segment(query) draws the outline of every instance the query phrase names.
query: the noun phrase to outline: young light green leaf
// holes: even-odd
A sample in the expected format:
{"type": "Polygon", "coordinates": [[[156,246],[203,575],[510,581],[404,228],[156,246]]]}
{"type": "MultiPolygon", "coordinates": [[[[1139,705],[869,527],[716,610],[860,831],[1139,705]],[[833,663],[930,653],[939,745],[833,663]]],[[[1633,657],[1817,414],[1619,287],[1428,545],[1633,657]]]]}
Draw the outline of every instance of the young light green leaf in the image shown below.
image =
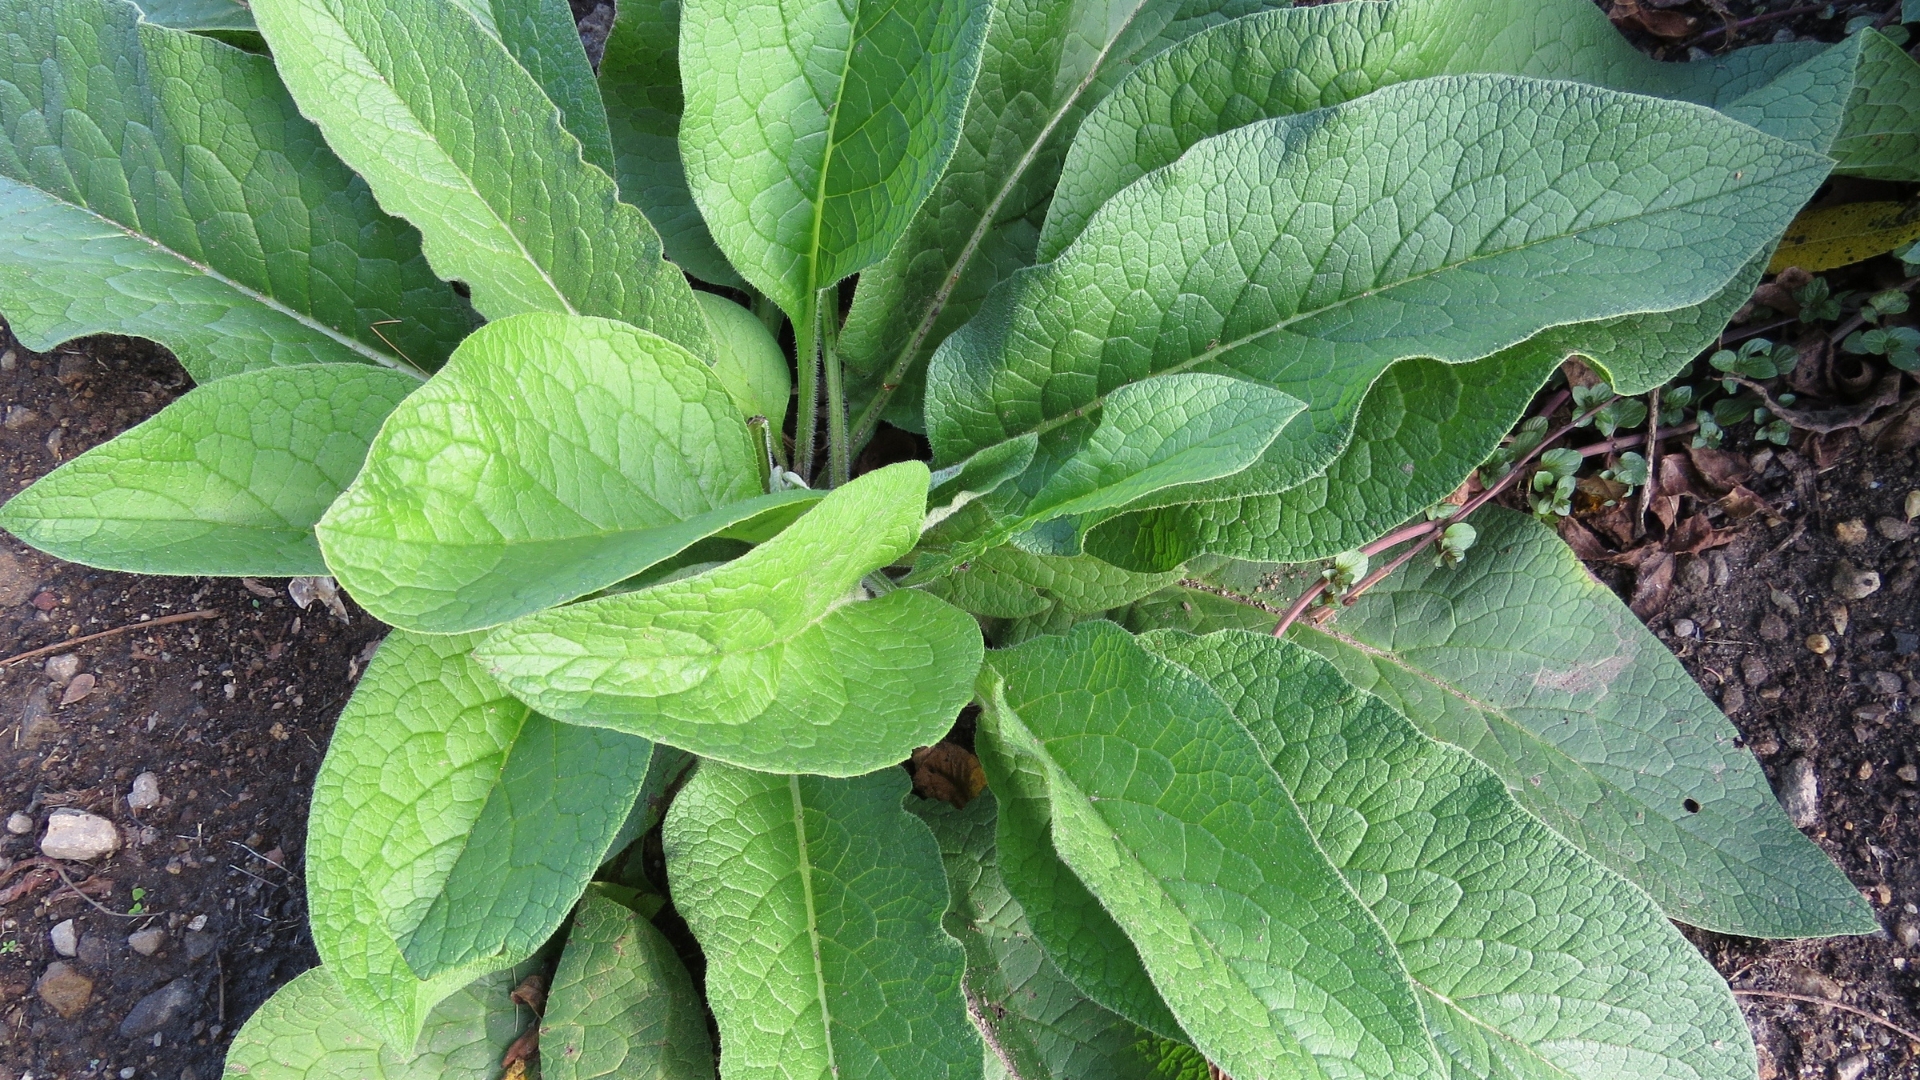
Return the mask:
{"type": "Polygon", "coordinates": [[[552,981],[541,1026],[541,1074],[547,1080],[593,1080],[610,1077],[652,1080],[712,1080],[715,1074],[713,1054],[700,997],[671,944],[648,920],[615,902],[589,893],[580,905],[552,981]]]}
{"type": "Polygon", "coordinates": [[[380,212],[366,186],[333,156],[281,87],[271,61],[194,34],[141,22],[139,9],[117,0],[6,0],[1,5],[0,87],[7,100],[0,151],[0,309],[22,344],[40,352],[89,333],[141,336],[169,347],[198,382],[272,365],[354,362],[433,368],[473,325],[466,305],[428,269],[413,230],[380,212]]]}
{"type": "Polygon", "coordinates": [[[758,318],[738,304],[712,293],[696,292],[708,319],[715,341],[714,373],[744,417],[766,417],[777,431],[785,419],[792,393],[792,373],[779,343],[758,318]]]}
{"type": "Polygon", "coordinates": [[[477,975],[522,961],[541,947],[565,918],[627,816],[647,770],[652,745],[623,733],[562,725],[532,712],[508,695],[466,655],[477,639],[470,635],[427,637],[396,630],[387,637],[342,714],[314,786],[309,832],[308,889],[317,949],[343,993],[389,1043],[412,1046],[431,1007],[477,975]]]}
{"type": "Polygon", "coordinates": [[[383,205],[419,227],[428,259],[442,276],[468,283],[477,309],[492,320],[527,311],[593,315],[626,321],[659,334],[703,356],[711,349],[705,320],[683,276],[662,258],[658,236],[639,211],[617,200],[613,179],[582,157],[582,147],[537,77],[519,62],[499,37],[456,0],[256,0],[253,11],[290,91],[342,158],[364,176],[383,205]]]}
{"type": "Polygon", "coordinates": [[[1259,122],[1213,137],[1111,200],[1060,259],[1010,279],[984,314],[947,340],[933,361],[928,402],[929,433],[939,461],[957,460],[999,441],[1040,430],[1055,459],[1085,437],[1087,416],[1118,388],[1152,375],[1201,367],[1273,385],[1308,402],[1308,412],[1282,432],[1261,463],[1223,482],[1169,490],[1152,497],[1160,504],[1285,490],[1320,472],[1345,443],[1365,391],[1391,362],[1419,355],[1455,363],[1482,359],[1552,326],[1697,304],[1713,295],[1776,236],[1828,169],[1826,161],[1697,106],[1510,76],[1455,76],[1393,86],[1330,110],[1259,122]],[[1396,162],[1418,169],[1425,182],[1409,183],[1396,162]]]}
{"type": "Polygon", "coordinates": [[[489,324],[465,340],[443,371],[401,406],[374,441],[365,469],[323,518],[317,530],[331,570],[363,606],[387,623],[422,632],[447,633],[488,627],[607,587],[721,530],[807,493],[761,496],[756,452],[742,417],[709,367],[665,338],[607,319],[529,313],[489,324]]]}
{"type": "Polygon", "coordinates": [[[1747,1026],[1720,976],[1645,895],[1520,809],[1494,774],[1461,750],[1431,741],[1381,700],[1352,688],[1325,659],[1269,635],[1224,630],[1203,638],[1163,632],[1143,636],[1142,645],[1202,677],[1250,731],[1335,865],[1385,926],[1414,981],[1436,1042],[1451,1058],[1453,1076],[1487,1077],[1632,1075],[1750,1080],[1757,1066],[1747,1026]]]}
{"type": "Polygon", "coordinates": [[[898,767],[847,780],[756,773],[710,761],[703,763],[670,808],[662,837],[673,898],[709,960],[704,987],[720,1033],[721,1074],[728,1080],[821,1080],[857,1076],[950,1080],[979,1076],[982,1056],[961,1004],[962,952],[939,925],[947,901],[939,850],[924,824],[901,809],[909,780],[898,767]]]}
{"type": "Polygon", "coordinates": [[[961,137],[935,191],[884,260],[864,271],[840,341],[840,352],[853,372],[867,376],[872,384],[900,384],[886,418],[918,430],[920,390],[927,358],[950,332],[971,317],[990,290],[1008,274],[1033,262],[1034,245],[1066,148],[1087,109],[1143,59],[1206,26],[1271,5],[1267,0],[1002,0],[987,31],[961,137]]]}
{"type": "Polygon", "coordinates": [[[1035,554],[1008,544],[988,550],[970,560],[966,568],[929,585],[930,590],[969,612],[999,618],[1018,618],[1040,614],[1057,605],[1061,610],[1077,613],[1092,613],[1118,608],[1174,583],[1178,573],[1135,574],[1088,555],[1064,557],[1035,554]]]}
{"type": "Polygon", "coordinates": [[[660,234],[666,256],[699,279],[721,285],[744,288],[745,282],[720,253],[693,201],[680,156],[678,137],[683,101],[678,62],[680,0],[631,0],[616,8],[615,22],[608,36],[598,75],[600,94],[607,106],[615,162],[613,170],[623,200],[640,208],[660,234]]]}
{"type": "Polygon", "coordinates": [[[959,810],[937,801],[915,800],[908,807],[928,824],[940,846],[951,896],[943,925],[962,945],[967,960],[962,985],[970,1013],[996,1061],[1017,1080],[1169,1080],[1186,1075],[1206,1077],[1206,1062],[1190,1046],[1157,1037],[1093,1003],[1059,972],[1033,935],[1023,912],[1001,880],[996,851],[996,800],[986,791],[959,810]]]}
{"type": "MultiPolygon", "coordinates": [[[[1737,731],[1695,687],[1672,656],[1608,590],[1593,579],[1550,530],[1524,515],[1489,507],[1472,518],[1480,534],[1472,557],[1455,569],[1416,559],[1323,627],[1295,623],[1290,638],[1329,658],[1349,682],[1382,698],[1432,737],[1467,750],[1501,777],[1518,802],[1596,859],[1647,891],[1673,919],[1723,932],[1762,937],[1806,937],[1872,931],[1866,902],[1820,850],[1790,825],[1753,755],[1736,744],[1737,731]]],[[[1272,630],[1273,611],[1230,604],[1207,592],[1182,589],[1138,604],[1128,625],[1209,629],[1226,626],[1272,630]]],[[[1224,592],[1283,607],[1290,596],[1261,592],[1259,582],[1274,566],[1226,563],[1189,570],[1224,592]]]]}
{"type": "Polygon", "coordinates": [[[715,240],[742,276],[785,309],[797,326],[807,326],[816,293],[878,260],[893,246],[931,190],[955,147],[990,8],[986,0],[933,0],[904,9],[879,0],[793,0],[775,5],[749,0],[686,0],[681,10],[679,63],[686,100],[678,139],[689,186],[715,240]]]}
{"type": "Polygon", "coordinates": [[[67,462],[0,507],[0,525],[28,544],[66,560],[107,569],[150,574],[295,576],[328,574],[313,532],[314,523],[361,468],[369,445],[385,416],[421,383],[412,376],[359,364],[330,364],[240,373],[196,388],[131,430],[67,462]]]}
{"type": "Polygon", "coordinates": [[[917,541],[929,474],[923,464],[906,461],[865,475],[834,491],[785,531],[739,559],[695,576],[534,615],[498,629],[476,653],[512,692],[540,710],[571,723],[611,727],[749,768],[850,777],[895,763],[943,735],[970,696],[983,649],[976,624],[960,610],[918,590],[895,590],[867,600],[860,579],[902,557],[917,541]]]}
{"type": "Polygon", "coordinates": [[[1001,753],[1035,758],[1045,776],[1055,849],[1131,937],[1156,986],[1199,1050],[1228,1074],[1251,1079],[1311,1074],[1333,1078],[1438,1077],[1441,1067],[1412,984],[1385,931],[1328,861],[1259,747],[1205,682],[1148,652],[1114,624],[1097,621],[993,655],[982,731],[1001,753]]]}
{"type": "Polygon", "coordinates": [[[362,1015],[325,966],[312,968],[277,990],[241,1027],[228,1050],[223,1076],[251,1080],[338,1080],[376,1076],[386,1080],[495,1080],[506,1049],[538,1017],[510,999],[511,991],[525,975],[534,973],[540,965],[529,963],[484,975],[442,1000],[426,1018],[419,1041],[405,1049],[367,1030],[362,1015]]]}

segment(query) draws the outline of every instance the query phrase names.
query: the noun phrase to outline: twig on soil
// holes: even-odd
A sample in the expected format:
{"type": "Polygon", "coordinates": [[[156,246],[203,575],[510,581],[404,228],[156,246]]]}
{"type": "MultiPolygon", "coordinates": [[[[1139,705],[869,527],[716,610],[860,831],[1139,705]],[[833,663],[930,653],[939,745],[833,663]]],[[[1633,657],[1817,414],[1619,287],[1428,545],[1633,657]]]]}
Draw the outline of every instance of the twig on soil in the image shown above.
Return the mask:
{"type": "Polygon", "coordinates": [[[143,912],[136,914],[127,914],[115,912],[95,900],[84,892],[68,878],[63,869],[56,861],[50,864],[66,888],[100,912],[111,917],[126,919],[139,919],[151,917],[153,912],[143,912]]]}
{"type": "MultiPolygon", "coordinates": [[[[1640,445],[1646,441],[1646,432],[1635,432],[1577,448],[1576,452],[1585,457],[1592,457],[1640,445]]],[[[1684,424],[1660,429],[1659,438],[1663,440],[1690,434],[1698,430],[1698,423],[1690,421],[1684,424]]],[[[1655,458],[1649,455],[1650,475],[1655,458]]]]}
{"type": "Polygon", "coordinates": [[[77,646],[113,636],[126,632],[196,620],[219,617],[221,612],[211,609],[202,609],[197,611],[175,614],[124,625],[90,635],[83,636],[14,655],[0,660],[0,667],[5,667],[13,664],[67,650],[77,646]]]}
{"type": "Polygon", "coordinates": [[[1793,427],[1823,434],[1864,426],[1881,409],[1898,403],[1902,378],[1897,371],[1880,378],[1872,397],[1853,405],[1813,412],[1798,410],[1782,405],[1767,386],[1743,376],[1728,374],[1723,377],[1759,394],[1769,410],[1793,427]]]}
{"type": "Polygon", "coordinates": [[[1764,22],[1820,11],[1829,5],[1823,4],[1811,4],[1798,6],[1774,12],[1765,13],[1722,25],[1705,31],[1687,43],[1694,45],[1718,36],[1749,27],[1764,22]]]}
{"type": "Polygon", "coordinates": [[[1733,995],[1779,999],[1835,1008],[1865,1018],[1903,1036],[1913,1044],[1920,1045],[1920,1035],[1899,1026],[1889,1020],[1871,1012],[1840,1002],[1812,996],[1776,991],[1754,989],[1730,988],[1733,995]]]}

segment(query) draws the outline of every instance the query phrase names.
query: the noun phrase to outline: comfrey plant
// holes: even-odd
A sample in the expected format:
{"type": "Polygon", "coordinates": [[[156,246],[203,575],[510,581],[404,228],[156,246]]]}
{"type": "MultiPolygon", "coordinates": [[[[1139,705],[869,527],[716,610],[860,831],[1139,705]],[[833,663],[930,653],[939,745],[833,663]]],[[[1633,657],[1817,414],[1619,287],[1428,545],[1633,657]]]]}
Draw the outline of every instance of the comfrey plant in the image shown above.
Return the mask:
{"type": "MultiPolygon", "coordinates": [[[[1869,906],[1778,808],[1758,764],[1673,659],[1538,521],[1489,507],[1467,524],[1432,510],[1492,453],[1560,362],[1577,353],[1627,396],[1659,386],[1711,342],[1752,290],[1783,230],[1831,174],[1920,180],[1920,68],[1879,31],[1663,65],[1636,54],[1587,0],[1366,0],[1291,11],[1257,0],[624,0],[596,73],[560,0],[255,0],[250,9],[95,0],[0,0],[0,308],[29,348],[111,331],[170,347],[199,385],[147,422],[66,464],[6,504],[0,524],[48,553],[147,574],[332,575],[391,631],[341,716],[313,795],[305,873],[320,966],[277,992],[236,1037],[231,1077],[489,1077],[531,1066],[515,985],[551,970],[536,1065],[550,1077],[1037,1078],[1753,1077],[1754,1048],[1726,986],[1668,921],[1767,938],[1871,931],[1869,906]],[[986,791],[961,807],[909,797],[903,760],[956,729],[983,763],[986,791]],[[874,466],[881,421],[924,434],[932,457],[874,466]],[[1350,608],[1311,606],[1327,591],[1371,594],[1350,608]],[[1438,558],[1370,559],[1435,539],[1438,558]]],[[[1496,473],[1532,482],[1561,432],[1535,426],[1496,473]]],[[[1583,389],[1582,421],[1611,397],[1583,389]]]]}

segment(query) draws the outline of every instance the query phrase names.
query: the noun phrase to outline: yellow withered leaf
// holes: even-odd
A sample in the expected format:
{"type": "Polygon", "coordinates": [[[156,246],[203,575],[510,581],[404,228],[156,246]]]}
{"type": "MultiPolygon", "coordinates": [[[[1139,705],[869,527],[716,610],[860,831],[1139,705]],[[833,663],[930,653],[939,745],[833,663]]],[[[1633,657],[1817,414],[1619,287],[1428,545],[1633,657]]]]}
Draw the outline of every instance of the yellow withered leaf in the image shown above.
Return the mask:
{"type": "Polygon", "coordinates": [[[1875,201],[1830,206],[1802,212],[1789,226],[1768,267],[1768,273],[1777,273],[1793,265],[1813,273],[1848,265],[1897,249],[1920,238],[1920,202],[1875,201]]]}

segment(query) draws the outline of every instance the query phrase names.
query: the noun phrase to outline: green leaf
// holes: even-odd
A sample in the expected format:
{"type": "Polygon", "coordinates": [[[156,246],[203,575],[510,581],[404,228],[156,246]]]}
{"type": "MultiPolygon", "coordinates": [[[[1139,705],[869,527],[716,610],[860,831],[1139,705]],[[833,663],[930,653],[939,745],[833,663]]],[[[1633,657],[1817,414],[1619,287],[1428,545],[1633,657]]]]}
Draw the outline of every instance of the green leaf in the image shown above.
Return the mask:
{"type": "Polygon", "coordinates": [[[1440,1075],[1440,1064],[1406,968],[1397,960],[1386,932],[1327,860],[1260,748],[1204,681],[1147,651],[1111,622],[1088,622],[1063,637],[1047,637],[992,654],[982,731],[1001,753],[1033,758],[1043,773],[1052,819],[1054,848],[1130,936],[1156,986],[1201,1053],[1230,1075],[1248,1077],[1291,1075],[1366,1078],[1440,1075]]]}
{"type": "Polygon", "coordinates": [[[541,1028],[540,1070],[545,1080],[590,1080],[601,1077],[631,1077],[652,1080],[710,1080],[715,1074],[713,1053],[700,997],[672,945],[650,922],[615,901],[589,894],[579,907],[553,979],[541,1028]]]}
{"type": "Polygon", "coordinates": [[[887,418],[918,429],[920,388],[926,360],[945,337],[972,316],[990,290],[1010,273],[1033,262],[1035,241],[1067,146],[1088,108],[1145,58],[1205,26],[1270,5],[1266,0],[1001,0],[986,34],[962,134],[936,189],[884,260],[864,271],[838,347],[850,369],[871,379],[903,383],[887,418]]]}
{"type": "Polygon", "coordinates": [[[506,1048],[537,1018],[508,996],[520,980],[540,965],[532,963],[484,975],[447,997],[427,1016],[419,1041],[404,1050],[367,1029],[362,1015],[325,966],[312,968],[277,990],[241,1027],[228,1050],[223,1076],[256,1080],[333,1080],[350,1077],[379,1077],[383,1080],[495,1080],[506,1048]]]}
{"type": "Polygon", "coordinates": [[[271,61],[194,34],[139,22],[139,9],[116,0],[7,0],[0,4],[0,91],[6,98],[0,165],[0,309],[23,346],[43,353],[72,338],[106,332],[149,338],[171,349],[198,382],[272,365],[355,362],[432,368],[472,326],[465,304],[429,270],[413,230],[381,213],[365,185],[332,155],[280,85],[271,61]]]}
{"type": "Polygon", "coordinates": [[[717,248],[692,198],[680,157],[678,134],[683,103],[678,63],[680,0],[631,0],[616,8],[615,21],[607,39],[598,75],[600,94],[606,104],[615,160],[613,171],[623,200],[640,208],[660,233],[666,256],[699,279],[721,285],[743,288],[746,284],[717,248]]]}
{"type": "Polygon", "coordinates": [[[1033,935],[1021,908],[1001,880],[995,843],[996,803],[992,793],[986,791],[959,810],[937,801],[915,800],[908,807],[927,823],[940,845],[951,896],[943,925],[962,945],[967,960],[962,985],[970,1013],[995,1058],[1016,1080],[1164,1080],[1187,1075],[1206,1077],[1206,1062],[1189,1046],[1157,1037],[1093,1003],[1059,972],[1033,935]]]}
{"type": "Polygon", "coordinates": [[[797,327],[809,326],[815,293],[877,261],[897,240],[931,190],[955,147],[990,8],[986,0],[934,0],[903,9],[879,0],[794,0],[776,5],[747,0],[687,0],[681,11],[679,61],[686,101],[680,127],[680,148],[690,189],[718,245],[744,277],[787,311],[797,327]]]}
{"type": "Polygon", "coordinates": [[[1453,1075],[1463,1077],[1586,1076],[1626,1069],[1631,1076],[1753,1077],[1756,1066],[1748,1028],[1724,981],[1648,897],[1523,811],[1494,774],[1463,751],[1431,741],[1380,699],[1353,689],[1326,660],[1293,644],[1255,633],[1224,631],[1202,638],[1165,632],[1143,636],[1142,645],[1204,678],[1251,733],[1305,817],[1318,843],[1384,925],[1415,983],[1436,1044],[1450,1056],[1453,1075]]]}
{"type": "Polygon", "coordinates": [[[296,576],[328,574],[313,533],[313,524],[362,467],[369,444],[384,417],[420,383],[408,375],[359,364],[334,364],[240,373],[196,388],[148,420],[57,468],[0,507],[0,525],[28,544],[66,560],[100,568],[148,574],[296,576]]]}
{"type": "Polygon", "coordinates": [[[374,441],[365,469],[323,518],[317,531],[330,568],[361,604],[387,623],[423,632],[457,632],[491,626],[610,586],[714,533],[807,493],[760,496],[758,457],[743,420],[711,369],[678,345],[620,322],[530,313],[491,323],[467,338],[443,370],[397,410],[374,441]]]}
{"type": "Polygon", "coordinates": [[[862,476],[833,492],[786,530],[737,560],[694,576],[534,615],[498,629],[476,653],[498,678],[530,705],[567,722],[611,727],[749,768],[852,776],[897,763],[915,747],[935,743],[969,699],[983,648],[976,624],[960,610],[918,590],[895,590],[868,600],[860,579],[906,554],[918,537],[929,473],[919,462],[903,462],[862,476]]]}
{"type": "Polygon", "coordinates": [[[930,590],[969,612],[997,618],[1018,618],[1040,614],[1056,606],[1066,612],[1093,613],[1120,607],[1174,583],[1178,573],[1135,574],[1088,555],[1063,557],[1035,554],[1007,544],[976,555],[965,568],[927,586],[930,590]]]}
{"type": "Polygon", "coordinates": [[[609,174],[614,174],[614,157],[606,110],[568,0],[453,0],[455,4],[503,44],[515,62],[527,71],[561,113],[561,124],[580,143],[583,160],[609,174]]]}
{"type": "Polygon", "coordinates": [[[703,356],[711,350],[705,320],[683,276],[662,258],[658,236],[638,210],[617,200],[613,179],[589,162],[542,83],[474,13],[454,0],[256,0],[253,10],[288,87],[337,153],[365,178],[383,205],[420,228],[427,257],[442,276],[467,283],[477,309],[492,320],[530,311],[593,315],[626,321],[659,334],[703,356]]]}
{"type": "Polygon", "coordinates": [[[254,31],[255,27],[248,8],[235,0],[136,0],[145,20],[154,24],[171,28],[198,32],[219,31],[254,31]]]}
{"type": "MultiPolygon", "coordinates": [[[[1418,558],[1323,627],[1295,623],[1290,638],[1328,657],[1348,681],[1383,698],[1429,735],[1467,750],[1501,777],[1518,802],[1593,857],[1647,891],[1673,919],[1709,929],[1758,937],[1808,937],[1873,930],[1865,901],[1823,853],[1789,824],[1755,758],[1737,745],[1738,732],[1697,688],[1672,656],[1548,529],[1524,515],[1489,507],[1472,518],[1480,536],[1471,557],[1459,568],[1438,568],[1418,558]]],[[[1221,625],[1271,630],[1273,611],[1228,604],[1205,592],[1182,590],[1138,604],[1129,625],[1207,629],[1221,625]]],[[[1276,567],[1226,563],[1203,579],[1277,611],[1292,597],[1260,589],[1258,581],[1276,567]]]]}
{"type": "Polygon", "coordinates": [[[1881,32],[1872,29],[1858,34],[1860,65],[1843,129],[1832,151],[1838,162],[1837,171],[1884,180],[1909,181],[1920,180],[1920,64],[1881,32]]]}
{"type": "Polygon", "coordinates": [[[962,953],[939,925],[947,901],[939,850],[925,825],[900,808],[909,780],[898,767],[845,781],[759,773],[704,761],[669,810],[662,837],[674,900],[708,958],[704,987],[721,1036],[721,1075],[728,1080],[831,1080],[842,1075],[937,1080],[980,1075],[981,1049],[967,1022],[960,995],[962,953]]]}
{"type": "Polygon", "coordinates": [[[1511,76],[1455,76],[1393,86],[1329,110],[1251,124],[1198,143],[1178,161],[1132,185],[1108,203],[1061,258],[1011,279],[983,314],[944,343],[932,364],[928,402],[929,433],[939,461],[959,460],[993,444],[1037,431],[1043,434],[1035,471],[1067,457],[1087,436],[1091,414],[1117,389],[1152,375],[1201,367],[1272,385],[1308,402],[1308,412],[1285,429],[1260,463],[1226,481],[1162,491],[1148,505],[1284,491],[1321,472],[1347,442],[1364,393],[1394,361],[1419,356],[1453,364],[1486,358],[1552,326],[1699,304],[1717,293],[1772,240],[1826,172],[1826,161],[1699,107],[1511,76]],[[1415,184],[1392,162],[1419,162],[1415,184]],[[1625,132],[1656,131],[1661,137],[1623,141],[1625,132]]]}
{"type": "Polygon", "coordinates": [[[712,293],[696,292],[715,338],[714,373],[744,418],[765,417],[777,431],[784,420],[792,394],[792,374],[782,348],[760,319],[738,304],[712,293]]]}
{"type": "Polygon", "coordinates": [[[565,918],[620,828],[647,772],[651,744],[621,733],[557,724],[512,699],[466,655],[476,640],[472,635],[427,637],[396,630],[387,637],[342,713],[315,784],[309,827],[308,893],[317,950],[346,996],[388,1042],[411,1046],[432,1005],[480,974],[520,962],[541,947],[565,918]]]}

